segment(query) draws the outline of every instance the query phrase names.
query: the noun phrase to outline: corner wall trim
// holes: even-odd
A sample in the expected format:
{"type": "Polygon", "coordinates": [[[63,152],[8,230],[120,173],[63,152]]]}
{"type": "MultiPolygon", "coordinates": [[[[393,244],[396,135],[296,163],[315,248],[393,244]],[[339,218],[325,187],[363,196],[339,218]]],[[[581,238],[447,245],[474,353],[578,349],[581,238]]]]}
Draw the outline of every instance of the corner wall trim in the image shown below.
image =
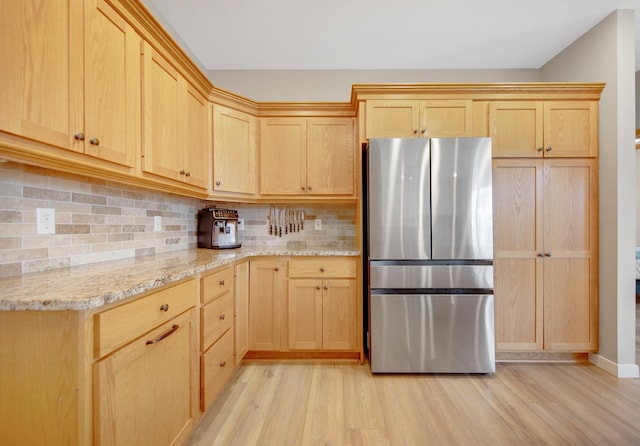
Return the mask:
{"type": "Polygon", "coordinates": [[[636,364],[617,364],[602,356],[594,353],[589,353],[588,360],[593,364],[607,372],[619,378],[640,378],[640,367],[636,364]]]}

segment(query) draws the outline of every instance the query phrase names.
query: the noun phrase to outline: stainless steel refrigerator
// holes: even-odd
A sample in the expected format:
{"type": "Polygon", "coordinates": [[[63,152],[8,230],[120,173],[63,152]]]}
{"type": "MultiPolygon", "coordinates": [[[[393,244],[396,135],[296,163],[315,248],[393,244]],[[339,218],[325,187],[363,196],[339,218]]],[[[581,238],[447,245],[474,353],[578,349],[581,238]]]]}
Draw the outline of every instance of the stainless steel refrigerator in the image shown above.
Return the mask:
{"type": "Polygon", "coordinates": [[[366,165],[365,174],[365,253],[368,263],[368,340],[371,369],[375,373],[495,373],[491,151],[490,138],[457,138],[371,139],[365,153],[366,165]]]}

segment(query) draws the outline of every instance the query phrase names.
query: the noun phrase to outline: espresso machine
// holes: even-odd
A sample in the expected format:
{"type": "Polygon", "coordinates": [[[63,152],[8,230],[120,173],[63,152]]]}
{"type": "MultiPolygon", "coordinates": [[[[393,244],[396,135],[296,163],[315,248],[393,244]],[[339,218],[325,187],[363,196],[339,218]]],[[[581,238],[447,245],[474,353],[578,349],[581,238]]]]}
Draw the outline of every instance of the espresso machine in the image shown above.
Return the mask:
{"type": "Polygon", "coordinates": [[[237,210],[214,208],[206,208],[198,211],[198,247],[202,248],[217,249],[223,249],[238,248],[242,246],[238,241],[238,214],[237,210]]]}

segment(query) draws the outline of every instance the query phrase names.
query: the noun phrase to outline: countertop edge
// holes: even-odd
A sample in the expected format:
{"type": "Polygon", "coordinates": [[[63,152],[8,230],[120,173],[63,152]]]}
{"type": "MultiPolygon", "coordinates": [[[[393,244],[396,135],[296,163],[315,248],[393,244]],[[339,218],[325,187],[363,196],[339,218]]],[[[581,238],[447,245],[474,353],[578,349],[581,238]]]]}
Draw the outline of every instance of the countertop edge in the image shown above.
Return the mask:
{"type": "MultiPolygon", "coordinates": [[[[74,280],[74,275],[78,275],[77,279],[86,281],[92,279],[91,270],[102,268],[97,274],[103,283],[110,274],[131,273],[132,268],[142,266],[151,270],[156,262],[158,267],[157,276],[151,272],[139,280],[129,280],[122,288],[98,290],[86,292],[74,291],[73,286],[68,289],[50,290],[56,284],[50,284],[47,278],[53,277],[57,270],[0,279],[0,286],[14,283],[13,292],[19,291],[17,296],[12,294],[12,287],[8,286],[8,295],[13,298],[0,296],[0,311],[79,311],[92,310],[163,287],[226,265],[247,259],[263,257],[328,256],[341,256],[352,257],[361,255],[359,250],[350,249],[312,250],[250,249],[245,248],[240,251],[232,252],[228,250],[215,251],[207,250],[187,250],[140,258],[134,258],[60,269],[60,277],[55,277],[62,281],[66,278],[74,280]],[[52,293],[75,295],[76,298],[52,297],[52,293]],[[189,262],[183,266],[170,264],[185,259],[189,262]],[[39,288],[48,288],[43,294],[38,293],[39,288]],[[163,274],[163,269],[174,268],[174,270],[163,274]],[[38,278],[46,283],[41,285],[37,283],[38,278]],[[79,273],[87,269],[88,273],[79,273]]],[[[119,280],[111,276],[109,284],[119,280]]],[[[105,284],[102,288],[112,288],[105,284]]]]}

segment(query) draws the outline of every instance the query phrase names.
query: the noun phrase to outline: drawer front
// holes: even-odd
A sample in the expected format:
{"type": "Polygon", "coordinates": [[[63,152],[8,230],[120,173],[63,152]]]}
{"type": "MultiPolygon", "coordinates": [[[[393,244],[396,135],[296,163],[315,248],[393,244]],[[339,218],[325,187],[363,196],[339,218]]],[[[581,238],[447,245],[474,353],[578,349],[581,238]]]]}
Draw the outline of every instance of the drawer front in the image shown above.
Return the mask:
{"type": "Polygon", "coordinates": [[[96,357],[102,357],[189,309],[195,306],[197,302],[197,291],[198,285],[197,280],[193,279],[158,291],[134,301],[100,313],[95,316],[96,352],[96,357]]]}
{"type": "Polygon", "coordinates": [[[202,348],[204,351],[225,332],[232,326],[233,320],[233,293],[229,291],[223,295],[201,308],[201,322],[202,338],[201,342],[202,348]]]}
{"type": "Polygon", "coordinates": [[[228,330],[218,341],[201,356],[201,409],[204,411],[212,403],[231,376],[234,370],[233,361],[233,330],[228,330]]]}
{"type": "Polygon", "coordinates": [[[356,278],[356,260],[352,258],[330,257],[319,257],[315,258],[310,258],[298,259],[292,258],[289,263],[289,277],[296,278],[352,278],[356,278]]]}
{"type": "Polygon", "coordinates": [[[228,291],[233,289],[234,277],[233,267],[229,266],[219,270],[209,275],[202,278],[201,301],[204,305],[218,296],[228,291]]]}

